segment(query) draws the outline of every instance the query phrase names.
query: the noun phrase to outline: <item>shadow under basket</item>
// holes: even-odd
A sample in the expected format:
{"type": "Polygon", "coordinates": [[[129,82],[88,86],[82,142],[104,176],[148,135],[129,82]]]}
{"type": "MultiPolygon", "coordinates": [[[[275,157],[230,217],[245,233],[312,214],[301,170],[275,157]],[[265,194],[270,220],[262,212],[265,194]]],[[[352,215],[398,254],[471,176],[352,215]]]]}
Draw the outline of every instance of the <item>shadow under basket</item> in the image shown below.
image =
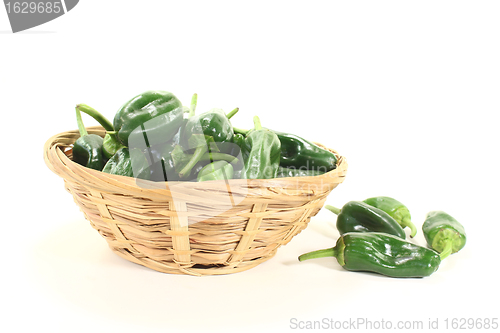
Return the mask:
{"type": "MultiPolygon", "coordinates": [[[[337,168],[320,176],[267,179],[235,179],[226,181],[186,182],[159,182],[143,181],[128,177],[112,175],[84,167],[72,161],[72,145],[80,135],[78,131],[67,131],[54,136],[47,141],[44,147],[44,161],[51,170],[64,179],[65,187],[73,196],[74,200],[91,224],[108,243],[111,249],[120,256],[130,261],[164,273],[185,274],[200,276],[235,273],[249,269],[273,257],[279,247],[287,243],[306,227],[311,217],[318,213],[330,192],[345,179],[347,168],[347,161],[330,148],[338,157],[337,168]]],[[[104,136],[105,130],[101,127],[89,127],[88,133],[104,136]]]]}

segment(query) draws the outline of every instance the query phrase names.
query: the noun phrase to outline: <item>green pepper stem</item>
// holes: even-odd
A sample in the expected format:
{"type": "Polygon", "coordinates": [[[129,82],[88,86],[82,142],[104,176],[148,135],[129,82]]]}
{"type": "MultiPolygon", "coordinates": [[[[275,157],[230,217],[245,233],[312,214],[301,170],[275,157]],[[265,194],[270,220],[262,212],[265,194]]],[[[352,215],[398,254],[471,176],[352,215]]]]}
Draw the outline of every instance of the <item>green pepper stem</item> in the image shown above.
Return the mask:
{"type": "Polygon", "coordinates": [[[85,104],[77,104],[76,108],[92,117],[107,131],[114,131],[114,128],[111,122],[95,109],[85,104]]]}
{"type": "Polygon", "coordinates": [[[258,116],[254,116],[253,118],[254,126],[255,130],[261,130],[262,128],[261,121],[260,123],[260,118],[258,116]]]}
{"type": "Polygon", "coordinates": [[[83,123],[80,110],[77,106],[75,109],[76,111],[76,115],[79,132],[81,137],[88,135],[88,133],[83,123]]]}
{"type": "Polygon", "coordinates": [[[325,205],[324,208],[326,208],[326,209],[331,211],[332,212],[337,215],[341,212],[341,209],[335,207],[330,205],[325,205]]]}
{"type": "Polygon", "coordinates": [[[234,133],[238,134],[242,134],[242,135],[246,136],[250,130],[247,130],[233,127],[233,129],[234,133]]]}
{"type": "Polygon", "coordinates": [[[207,150],[208,149],[206,145],[202,145],[198,147],[197,147],[190,160],[179,173],[179,177],[182,178],[186,175],[190,175],[189,174],[194,166],[198,163],[207,150]]]}
{"type": "Polygon", "coordinates": [[[445,247],[444,247],[442,252],[439,255],[441,260],[442,260],[449,256],[452,252],[453,241],[452,240],[448,240],[446,243],[445,247]]]}
{"type": "Polygon", "coordinates": [[[223,160],[233,164],[237,163],[239,160],[235,157],[229,154],[221,153],[214,153],[208,152],[210,153],[204,153],[200,159],[200,161],[208,161],[206,160],[214,161],[223,160]]]}
{"type": "Polygon", "coordinates": [[[229,119],[231,119],[239,110],[239,108],[236,108],[234,109],[225,116],[229,119]]]}
{"type": "Polygon", "coordinates": [[[310,252],[300,255],[298,258],[299,261],[304,261],[304,260],[320,258],[325,257],[337,257],[338,253],[337,247],[333,247],[333,248],[324,249],[310,252]]]}
{"type": "Polygon", "coordinates": [[[403,218],[401,222],[401,226],[404,227],[402,228],[409,227],[411,231],[410,236],[412,238],[416,235],[417,231],[417,230],[416,226],[412,223],[410,218],[406,217],[404,218],[403,218]]]}
{"type": "Polygon", "coordinates": [[[194,93],[192,97],[191,102],[190,110],[188,118],[194,117],[197,104],[197,93],[194,93]]]}

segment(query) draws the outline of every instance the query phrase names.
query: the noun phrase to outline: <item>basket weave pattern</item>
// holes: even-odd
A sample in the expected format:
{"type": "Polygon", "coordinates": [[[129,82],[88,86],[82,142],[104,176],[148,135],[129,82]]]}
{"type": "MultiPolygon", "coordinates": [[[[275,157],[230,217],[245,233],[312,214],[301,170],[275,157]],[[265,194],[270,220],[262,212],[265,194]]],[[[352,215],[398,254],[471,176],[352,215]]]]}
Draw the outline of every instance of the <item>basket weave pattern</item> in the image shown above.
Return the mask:
{"type": "MultiPolygon", "coordinates": [[[[311,217],[318,213],[330,192],[343,181],[347,170],[347,163],[341,155],[337,168],[321,176],[255,180],[237,179],[228,181],[190,182],[144,182],[140,184],[133,178],[107,174],[99,171],[86,168],[72,161],[72,145],[79,136],[78,131],[68,131],[49,138],[44,147],[44,159],[49,168],[64,179],[65,187],[73,196],[74,200],[91,224],[107,242],[112,250],[125,259],[161,272],[202,276],[233,273],[251,268],[273,257],[279,247],[285,244],[306,227],[311,217]]],[[[104,136],[105,132],[102,127],[90,127],[87,132],[104,136]]]]}

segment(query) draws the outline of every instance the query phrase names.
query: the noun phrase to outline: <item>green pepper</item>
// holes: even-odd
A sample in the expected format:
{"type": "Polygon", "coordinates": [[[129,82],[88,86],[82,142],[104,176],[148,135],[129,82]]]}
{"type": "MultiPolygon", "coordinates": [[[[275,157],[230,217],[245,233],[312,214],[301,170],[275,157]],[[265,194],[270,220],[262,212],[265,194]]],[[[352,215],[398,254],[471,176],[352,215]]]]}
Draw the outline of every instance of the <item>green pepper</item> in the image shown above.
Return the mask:
{"type": "MultiPolygon", "coordinates": [[[[182,126],[185,121],[184,117],[185,107],[180,107],[160,115],[155,114],[153,118],[148,119],[148,117],[144,116],[145,110],[156,108],[156,104],[160,103],[163,98],[167,100],[167,106],[178,105],[177,100],[171,93],[160,92],[160,97],[150,104],[143,107],[144,108],[134,113],[133,111],[139,104],[133,102],[129,102],[132,106],[130,111],[132,116],[138,115],[139,119],[133,118],[138,126],[128,133],[128,142],[131,148],[138,149],[134,152],[142,151],[152,168],[152,177],[157,180],[166,179],[162,173],[166,169],[168,176],[168,180],[177,180],[181,178],[187,178],[191,169],[205,151],[198,151],[197,159],[192,162],[183,160],[186,155],[179,144],[181,133],[182,135],[182,126]],[[154,150],[166,150],[163,155],[169,160],[154,159],[154,150]],[[172,164],[175,156],[170,156],[175,146],[179,146],[175,151],[178,160],[174,169],[172,164]],[[191,163],[189,169],[184,170],[182,176],[180,167],[188,164],[191,163]],[[146,119],[145,123],[139,122],[146,119]],[[165,162],[165,166],[160,164],[165,162]],[[172,103],[172,98],[175,99],[172,103]]],[[[143,103],[147,101],[146,97],[150,98],[158,96],[152,94],[158,92],[149,92],[137,100],[143,103]]],[[[192,98],[196,102],[196,93],[192,98]]],[[[118,112],[115,121],[119,119],[118,112]]],[[[120,131],[116,136],[120,138],[120,131]]],[[[205,142],[204,137],[199,140],[205,142]]],[[[133,127],[130,124],[129,129],[133,127]]],[[[124,107],[122,110],[128,109],[124,107]]]]}
{"type": "Polygon", "coordinates": [[[465,246],[466,240],[466,235],[464,227],[454,218],[448,214],[442,211],[433,211],[428,213],[422,227],[425,239],[429,245],[440,254],[442,260],[451,254],[460,251],[465,246]]]}
{"type": "Polygon", "coordinates": [[[226,115],[222,109],[213,109],[198,115],[194,115],[194,113],[190,113],[190,117],[185,126],[184,141],[187,142],[191,133],[202,133],[213,138],[214,142],[219,143],[228,142],[232,142],[234,134],[232,126],[229,120],[238,110],[238,109],[233,110],[230,114],[226,115]]]}
{"type": "Polygon", "coordinates": [[[382,210],[387,213],[397,221],[402,227],[402,228],[409,227],[411,231],[410,237],[414,237],[417,233],[417,229],[411,221],[411,215],[408,208],[400,202],[392,198],[384,196],[367,198],[364,202],[372,206],[382,210]]]}
{"type": "Polygon", "coordinates": [[[129,137],[133,131],[146,132],[148,140],[151,144],[155,144],[169,141],[174,136],[181,125],[184,115],[184,109],[181,102],[170,92],[160,91],[147,91],[133,98],[122,106],[115,115],[113,123],[117,138],[124,146],[130,147],[129,137]]]}
{"type": "Polygon", "coordinates": [[[402,227],[387,213],[377,208],[360,201],[350,201],[343,206],[341,210],[330,205],[326,205],[325,208],[338,215],[336,225],[339,232],[342,235],[349,232],[382,232],[396,236],[405,239],[406,235],[402,227]]]}
{"type": "Polygon", "coordinates": [[[101,171],[105,163],[103,152],[103,138],[95,134],[89,134],[84,126],[81,116],[81,111],[77,108],[75,108],[76,112],[77,122],[80,134],[80,137],[75,142],[72,149],[73,159],[75,162],[86,167],[101,171]]]}
{"type": "Polygon", "coordinates": [[[183,126],[183,128],[180,139],[184,146],[189,149],[189,140],[192,134],[202,134],[213,139],[213,142],[217,143],[232,142],[234,133],[230,120],[230,118],[238,112],[238,107],[226,115],[224,111],[220,109],[213,109],[195,116],[195,112],[197,104],[197,94],[194,94],[192,98],[188,118],[183,126]]]}
{"type": "Polygon", "coordinates": [[[254,130],[247,135],[242,145],[241,149],[244,160],[244,169],[241,175],[241,178],[252,179],[265,179],[276,178],[280,159],[280,141],[276,134],[268,129],[262,128],[259,117],[255,116],[254,119],[254,130]]]}
{"type": "Polygon", "coordinates": [[[231,143],[234,134],[232,128],[229,118],[236,114],[238,109],[234,110],[227,115],[220,109],[215,109],[196,116],[195,112],[197,101],[197,94],[194,94],[191,102],[191,106],[188,119],[181,127],[179,136],[180,144],[186,151],[192,153],[192,159],[180,170],[179,175],[182,178],[186,178],[191,173],[191,169],[197,164],[206,152],[215,153],[220,151],[218,144],[231,143]]]}
{"type": "Polygon", "coordinates": [[[317,170],[310,170],[302,168],[284,167],[279,166],[277,173],[277,178],[290,177],[299,177],[316,176],[324,174],[324,172],[317,170]]]}
{"type": "Polygon", "coordinates": [[[235,134],[233,138],[233,143],[223,143],[218,145],[221,150],[232,156],[234,156],[241,159],[236,163],[232,163],[234,171],[233,175],[233,179],[241,179],[242,174],[244,169],[244,160],[242,155],[241,148],[243,145],[245,138],[242,134],[235,134]]]}
{"type": "MultiPolygon", "coordinates": [[[[307,140],[294,134],[285,133],[277,131],[273,131],[278,137],[281,144],[280,161],[280,166],[299,168],[304,167],[311,170],[316,170],[326,172],[330,171],[336,168],[338,160],[335,154],[330,151],[326,150],[307,140]]],[[[235,133],[245,134],[248,135],[251,131],[235,128],[234,129],[235,133]]]]}
{"type": "Polygon", "coordinates": [[[399,278],[422,277],[428,276],[437,271],[441,262],[439,254],[435,251],[403,240],[395,236],[384,233],[373,232],[369,233],[359,233],[353,232],[342,235],[337,241],[335,247],[311,252],[299,256],[299,261],[303,261],[309,259],[325,257],[335,257],[340,265],[345,269],[351,271],[366,271],[399,278]]]}
{"type": "Polygon", "coordinates": [[[335,154],[328,150],[324,149],[309,141],[294,134],[284,133],[275,131],[281,143],[281,152],[280,165],[286,167],[293,167],[297,168],[304,167],[311,170],[326,172],[330,171],[336,168],[337,158],[335,154]]]}
{"type": "Polygon", "coordinates": [[[237,153],[239,153],[244,142],[245,138],[242,134],[236,133],[235,132],[233,139],[234,147],[237,151],[237,153]]]}
{"type": "Polygon", "coordinates": [[[125,176],[138,178],[148,180],[150,177],[150,166],[147,160],[143,154],[137,148],[131,149],[126,147],[117,151],[108,161],[104,167],[102,171],[109,174],[125,176]]]}
{"type": "Polygon", "coordinates": [[[225,180],[233,178],[233,166],[225,161],[217,161],[208,164],[200,170],[197,176],[198,182],[214,180],[225,180]]]}

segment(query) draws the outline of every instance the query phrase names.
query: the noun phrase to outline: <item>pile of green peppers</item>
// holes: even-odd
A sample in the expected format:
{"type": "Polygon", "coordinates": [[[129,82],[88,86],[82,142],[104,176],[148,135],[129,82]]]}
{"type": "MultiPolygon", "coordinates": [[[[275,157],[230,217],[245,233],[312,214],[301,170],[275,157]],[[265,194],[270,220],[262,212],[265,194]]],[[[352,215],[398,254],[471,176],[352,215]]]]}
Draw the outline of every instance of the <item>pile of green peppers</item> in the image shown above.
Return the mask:
{"type": "Polygon", "coordinates": [[[296,135],[274,131],[263,127],[258,116],[253,119],[254,125],[251,130],[241,130],[233,128],[230,120],[238,111],[238,107],[227,114],[221,109],[214,109],[196,115],[197,94],[193,95],[190,105],[185,107],[174,94],[164,91],[147,91],[134,97],[121,106],[116,113],[112,123],[96,110],[85,104],[76,105],[77,119],[80,137],[75,143],[73,149],[73,160],[81,165],[108,173],[153,181],[202,181],[232,179],[267,179],[285,177],[317,176],[335,169],[338,161],[336,155],[296,135]],[[88,114],[100,123],[107,132],[104,138],[94,134],[88,134],[81,119],[81,112],[88,114]]]}
{"type": "Polygon", "coordinates": [[[406,233],[403,228],[408,227],[410,231],[410,237],[414,237],[417,230],[411,219],[410,211],[405,205],[393,198],[384,196],[365,199],[364,201],[349,201],[340,209],[327,204],[325,208],[337,215],[336,226],[340,234],[335,247],[309,252],[299,256],[299,261],[316,258],[327,257],[335,257],[340,265],[345,269],[351,271],[362,271],[376,273],[391,277],[407,278],[428,276],[437,271],[442,261],[451,254],[460,251],[466,244],[466,234],[464,228],[458,221],[448,214],[442,211],[433,211],[428,213],[422,226],[422,230],[428,246],[420,246],[406,240],[406,233]]]}
{"type": "MultiPolygon", "coordinates": [[[[338,161],[336,155],[297,135],[276,131],[263,127],[258,116],[253,117],[253,128],[249,130],[234,128],[230,120],[238,111],[238,107],[227,114],[222,109],[215,109],[196,115],[197,95],[193,95],[189,106],[183,106],[179,99],[168,91],[148,91],[134,97],[121,106],[115,115],[112,123],[96,110],[85,104],[76,105],[76,115],[80,136],[75,142],[72,150],[73,160],[81,165],[107,173],[153,181],[214,181],[232,179],[267,179],[285,177],[319,176],[336,168],[338,161]],[[82,112],[88,114],[101,124],[106,131],[104,138],[87,132],[81,117],[82,112]]],[[[372,272],[392,277],[427,277],[436,271],[444,258],[459,251],[464,247],[466,240],[465,228],[456,220],[445,212],[437,211],[429,212],[423,224],[422,230],[428,246],[420,246],[406,240],[405,228],[409,228],[412,239],[418,231],[412,222],[409,209],[399,201],[389,197],[375,197],[360,201],[349,201],[341,209],[328,205],[324,207],[337,215],[337,226],[340,236],[334,247],[307,253],[300,256],[298,261],[329,256],[336,257],[339,264],[347,270],[372,272]]]]}

